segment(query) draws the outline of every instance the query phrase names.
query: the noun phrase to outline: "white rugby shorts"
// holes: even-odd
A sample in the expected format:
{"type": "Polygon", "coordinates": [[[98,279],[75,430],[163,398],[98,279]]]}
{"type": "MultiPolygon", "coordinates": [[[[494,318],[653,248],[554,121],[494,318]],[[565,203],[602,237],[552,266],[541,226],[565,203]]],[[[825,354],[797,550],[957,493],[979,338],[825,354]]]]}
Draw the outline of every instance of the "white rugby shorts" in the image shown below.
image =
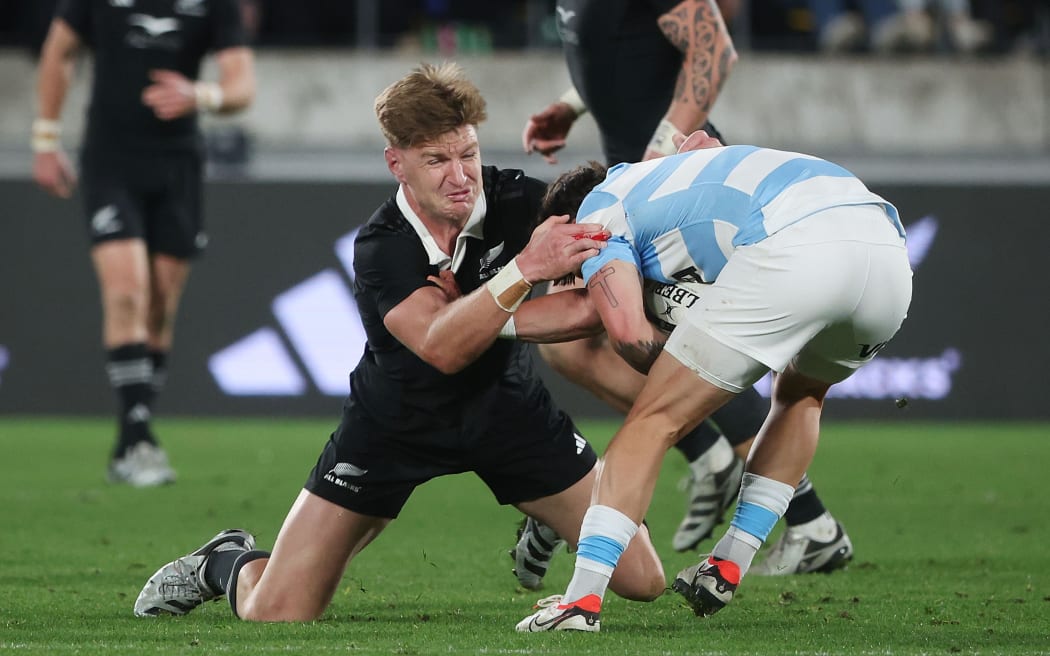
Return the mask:
{"type": "Polygon", "coordinates": [[[879,205],[832,207],[788,226],[758,243],[735,250],[715,282],[707,288],[670,336],[664,350],[706,380],[723,389],[739,393],[754,384],[771,369],[781,373],[790,363],[805,375],[830,383],[840,382],[873,358],[899,329],[907,313],[912,293],[912,276],[904,241],[879,205]]]}

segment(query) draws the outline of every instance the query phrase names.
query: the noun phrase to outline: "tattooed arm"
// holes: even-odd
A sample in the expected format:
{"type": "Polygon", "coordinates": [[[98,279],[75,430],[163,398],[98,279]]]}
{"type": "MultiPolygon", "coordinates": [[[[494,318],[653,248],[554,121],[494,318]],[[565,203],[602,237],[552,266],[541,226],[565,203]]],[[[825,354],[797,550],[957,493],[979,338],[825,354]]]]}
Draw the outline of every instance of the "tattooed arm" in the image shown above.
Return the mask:
{"type": "Polygon", "coordinates": [[[614,349],[626,362],[641,373],[646,374],[662,350],[667,337],[647,319],[644,311],[641,278],[634,265],[618,260],[613,260],[590,278],[588,285],[589,297],[600,317],[614,349]]]}
{"type": "Polygon", "coordinates": [[[707,121],[709,113],[737,57],[727,26],[714,0],[683,0],[671,10],[658,18],[658,24],[664,35],[684,56],[672,101],[643,158],[650,159],[674,152],[673,138],[676,133],[687,135],[698,129],[707,121]]]}

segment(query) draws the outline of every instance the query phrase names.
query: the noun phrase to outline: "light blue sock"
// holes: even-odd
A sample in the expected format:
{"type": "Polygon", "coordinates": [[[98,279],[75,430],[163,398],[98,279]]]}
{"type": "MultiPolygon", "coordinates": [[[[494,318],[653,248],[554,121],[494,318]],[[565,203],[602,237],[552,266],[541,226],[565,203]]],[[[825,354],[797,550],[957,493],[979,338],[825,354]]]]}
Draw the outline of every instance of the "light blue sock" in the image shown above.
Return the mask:
{"type": "Polygon", "coordinates": [[[790,485],[750,473],[744,473],[739,500],[730,528],[713,549],[712,554],[717,559],[729,560],[739,566],[741,577],[745,575],[759,549],[779,519],[786,511],[795,489],[790,485]]]}
{"type": "Polygon", "coordinates": [[[603,598],[614,570],[622,554],[639,528],[629,517],[609,506],[595,505],[589,508],[582,523],[574,573],[564,596],[565,602],[574,601],[593,594],[603,598]]]}

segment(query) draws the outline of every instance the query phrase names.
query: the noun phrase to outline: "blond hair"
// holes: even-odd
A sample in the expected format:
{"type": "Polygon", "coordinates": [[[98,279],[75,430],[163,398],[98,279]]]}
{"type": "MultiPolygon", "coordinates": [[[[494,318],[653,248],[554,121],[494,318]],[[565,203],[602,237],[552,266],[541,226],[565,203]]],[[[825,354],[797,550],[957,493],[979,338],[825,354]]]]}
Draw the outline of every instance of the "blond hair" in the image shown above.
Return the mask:
{"type": "Polygon", "coordinates": [[[466,125],[477,125],[486,118],[486,104],[477,87],[467,79],[462,68],[456,63],[445,63],[439,66],[422,64],[406,76],[389,86],[375,100],[375,111],[383,134],[392,147],[409,148],[466,125]]]}

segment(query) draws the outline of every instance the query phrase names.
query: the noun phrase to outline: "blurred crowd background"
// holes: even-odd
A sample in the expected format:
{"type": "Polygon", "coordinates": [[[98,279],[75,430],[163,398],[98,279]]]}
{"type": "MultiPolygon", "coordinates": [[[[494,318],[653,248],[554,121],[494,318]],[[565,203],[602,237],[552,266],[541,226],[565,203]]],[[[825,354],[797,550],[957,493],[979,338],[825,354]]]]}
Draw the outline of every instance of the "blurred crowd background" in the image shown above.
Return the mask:
{"type": "MultiPolygon", "coordinates": [[[[992,54],[1031,53],[1043,56],[1050,54],[1050,0],[722,0],[723,12],[727,15],[739,50],[827,53],[884,53],[921,52],[946,55],[961,53],[992,54]]],[[[311,47],[379,48],[429,54],[460,55],[519,49],[552,49],[560,47],[555,20],[555,0],[239,0],[258,48],[311,47]]],[[[53,9],[59,0],[0,0],[0,46],[37,50],[43,40],[53,9]]]]}

